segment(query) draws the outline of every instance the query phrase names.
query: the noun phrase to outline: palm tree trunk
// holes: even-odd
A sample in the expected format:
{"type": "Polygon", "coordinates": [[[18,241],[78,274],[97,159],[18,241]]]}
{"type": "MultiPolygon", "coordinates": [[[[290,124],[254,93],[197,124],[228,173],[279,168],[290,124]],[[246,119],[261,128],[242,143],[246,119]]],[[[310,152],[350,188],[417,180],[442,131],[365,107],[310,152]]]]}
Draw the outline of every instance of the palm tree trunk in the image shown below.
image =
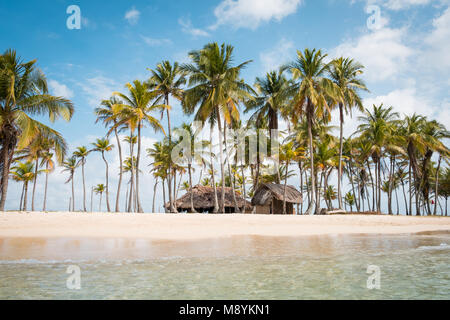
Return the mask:
{"type": "Polygon", "coordinates": [[[82,173],[83,191],[83,208],[85,213],[86,211],[86,197],[85,180],[85,173],[84,168],[85,164],[85,160],[86,159],[82,158],[82,173]]]}
{"type": "Polygon", "coordinates": [[[75,208],[75,204],[74,189],[74,173],[73,173],[71,181],[72,195],[72,211],[75,211],[74,206],[75,208]]]}
{"type": "Polygon", "coordinates": [[[24,189],[24,185],[23,183],[22,189],[21,196],[20,200],[19,211],[23,211],[23,205],[24,189]]]}
{"type": "Polygon", "coordinates": [[[38,167],[38,163],[39,159],[38,157],[35,161],[35,169],[33,181],[32,198],[32,207],[31,211],[35,212],[35,193],[37,181],[38,167]]]}
{"type": "Polygon", "coordinates": [[[307,213],[309,215],[318,214],[318,205],[317,203],[314,209],[315,202],[316,188],[314,168],[314,160],[313,137],[312,133],[313,121],[313,108],[308,98],[307,106],[308,110],[307,111],[308,133],[309,143],[310,163],[311,181],[311,199],[307,213]],[[315,209],[315,212],[312,211],[315,209]]]}
{"type": "Polygon", "coordinates": [[[99,212],[102,212],[101,206],[102,200],[102,193],[100,193],[99,209],[99,212]]]}
{"type": "Polygon", "coordinates": [[[301,161],[298,162],[298,163],[300,175],[300,191],[302,199],[300,205],[300,214],[303,214],[303,170],[301,161]]]}
{"type": "Polygon", "coordinates": [[[28,189],[28,182],[27,180],[24,184],[24,198],[23,207],[23,211],[27,211],[27,205],[28,189]]]}
{"type": "Polygon", "coordinates": [[[155,211],[155,207],[156,193],[158,182],[159,182],[157,178],[154,185],[153,201],[152,206],[152,213],[156,213],[155,211]]]}
{"type": "Polygon", "coordinates": [[[344,122],[343,105],[342,103],[339,104],[340,118],[340,137],[339,158],[338,179],[338,200],[339,206],[338,210],[343,208],[342,197],[341,184],[342,186],[342,165],[343,145],[343,126],[344,122]]]}
{"type": "Polygon", "coordinates": [[[115,131],[115,135],[118,147],[119,157],[120,166],[119,167],[119,179],[118,184],[116,197],[115,212],[120,212],[120,195],[121,187],[123,176],[123,169],[122,150],[120,140],[117,130],[116,128],[115,131]]]}
{"type": "Polygon", "coordinates": [[[285,179],[284,183],[283,200],[283,214],[285,215],[287,214],[286,207],[286,199],[287,185],[288,173],[289,161],[286,161],[285,179]]]}
{"type": "Polygon", "coordinates": [[[130,135],[130,156],[131,162],[130,181],[130,185],[128,197],[128,208],[127,210],[130,214],[132,211],[133,196],[134,176],[135,171],[134,154],[133,133],[134,132],[131,132],[130,135]]]}
{"type": "MultiPolygon", "coordinates": [[[[163,204],[165,213],[167,213],[168,209],[167,211],[166,203],[166,199],[165,184],[165,179],[162,179],[162,183],[163,195],[163,204]]],[[[169,205],[170,207],[170,204],[169,205]]]]}
{"type": "Polygon", "coordinates": [[[173,193],[172,197],[174,213],[178,213],[177,206],[176,208],[177,194],[177,173],[175,168],[173,171],[172,179],[173,177],[173,193]]]}
{"type": "Polygon", "coordinates": [[[442,156],[440,154],[439,156],[438,165],[436,170],[435,183],[435,200],[434,213],[433,213],[436,217],[437,213],[437,208],[439,204],[439,182],[439,173],[441,165],[442,156]]]}
{"type": "Polygon", "coordinates": [[[143,209],[140,202],[139,187],[139,169],[141,150],[141,121],[139,121],[138,126],[138,147],[136,165],[136,189],[135,194],[136,192],[137,211],[140,213],[143,213],[143,209]]]}
{"type": "Polygon", "coordinates": [[[220,213],[225,213],[225,173],[224,164],[223,151],[222,147],[224,143],[223,139],[223,135],[220,116],[220,111],[217,105],[216,108],[217,122],[219,134],[219,157],[221,172],[221,186],[222,184],[221,190],[220,213]]]}
{"type": "Polygon", "coordinates": [[[212,186],[214,190],[214,206],[213,213],[217,213],[219,210],[218,197],[216,185],[215,180],[215,172],[213,159],[212,146],[213,127],[211,124],[210,129],[210,144],[209,144],[211,171],[211,178],[212,186]]]}
{"type": "Polygon", "coordinates": [[[190,199],[191,213],[197,213],[197,212],[194,207],[194,200],[193,193],[192,188],[193,190],[192,181],[192,172],[191,174],[192,164],[190,163],[189,162],[188,167],[189,180],[190,190],[190,199]]]}
{"type": "MultiPolygon", "coordinates": [[[[177,199],[173,199],[172,194],[171,186],[172,178],[171,176],[172,172],[171,166],[172,162],[170,157],[170,159],[168,165],[168,175],[167,175],[169,199],[169,209],[171,213],[175,213],[175,210],[174,203],[177,199]]],[[[170,111],[167,107],[166,111],[168,127],[168,131],[169,147],[171,147],[171,126],[170,111]]],[[[169,96],[167,93],[165,96],[165,102],[168,107],[169,104],[169,96]]]]}
{"type": "Polygon", "coordinates": [[[413,211],[412,208],[412,175],[411,160],[409,163],[409,173],[408,177],[409,181],[409,202],[410,214],[411,216],[413,211]]]}
{"type": "Polygon", "coordinates": [[[228,173],[230,177],[230,181],[232,190],[232,195],[235,208],[235,213],[240,213],[240,210],[238,205],[236,196],[235,191],[235,185],[232,172],[231,167],[230,159],[228,151],[227,132],[227,124],[225,118],[224,120],[224,136],[226,159],[227,161],[228,173]]]}
{"type": "Polygon", "coordinates": [[[9,152],[9,147],[12,143],[6,139],[5,138],[2,142],[3,149],[2,162],[3,162],[1,182],[1,192],[0,207],[0,211],[4,211],[6,202],[7,193],[9,178],[10,167],[13,155],[13,152],[9,152]]]}
{"type": "Polygon", "coordinates": [[[106,195],[107,211],[110,212],[111,212],[109,201],[109,166],[104,154],[104,152],[102,152],[102,156],[104,163],[105,161],[106,175],[106,195]]]}
{"type": "Polygon", "coordinates": [[[49,165],[47,160],[46,165],[46,175],[44,191],[44,197],[43,208],[43,212],[47,211],[46,210],[47,195],[48,185],[48,178],[49,174],[48,169],[49,171],[49,165]]]}

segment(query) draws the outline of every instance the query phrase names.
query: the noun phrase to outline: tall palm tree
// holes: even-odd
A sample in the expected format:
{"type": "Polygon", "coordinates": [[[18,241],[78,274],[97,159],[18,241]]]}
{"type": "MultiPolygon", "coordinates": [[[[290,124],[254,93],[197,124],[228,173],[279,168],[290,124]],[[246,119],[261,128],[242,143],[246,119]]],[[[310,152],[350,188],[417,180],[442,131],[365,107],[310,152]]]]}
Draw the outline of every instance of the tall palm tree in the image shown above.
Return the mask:
{"type": "MultiPolygon", "coordinates": [[[[181,101],[183,96],[183,87],[186,83],[185,73],[176,61],[173,65],[168,61],[164,61],[157,65],[156,70],[148,69],[151,75],[148,81],[151,90],[153,90],[157,95],[157,100],[163,100],[165,105],[168,106],[165,109],[167,117],[167,128],[169,143],[170,146],[172,142],[172,135],[170,113],[170,109],[171,109],[169,100],[170,96],[174,97],[177,100],[181,101]]],[[[173,196],[171,192],[172,187],[171,184],[171,162],[169,162],[168,175],[169,198],[170,212],[175,212],[173,196]]]]}
{"type": "Polygon", "coordinates": [[[339,157],[338,180],[338,197],[339,209],[343,209],[342,194],[341,187],[342,189],[342,163],[343,141],[344,110],[346,114],[351,113],[352,107],[357,107],[361,112],[364,109],[358,91],[361,90],[368,91],[366,86],[362,80],[358,77],[363,73],[363,66],[352,59],[342,57],[332,61],[330,67],[330,77],[337,87],[339,112],[340,118],[340,140],[339,157]]]}
{"type": "Polygon", "coordinates": [[[101,152],[102,158],[105,164],[106,170],[106,191],[105,189],[106,194],[106,198],[107,208],[108,212],[111,212],[109,200],[109,167],[108,162],[105,157],[105,152],[109,152],[113,149],[114,145],[110,144],[109,140],[107,139],[97,139],[95,143],[91,143],[94,147],[95,148],[91,151],[97,152],[101,152]]]}
{"type": "Polygon", "coordinates": [[[33,162],[28,160],[24,163],[17,161],[15,166],[11,168],[11,175],[14,180],[18,182],[23,182],[23,204],[21,197],[21,202],[20,211],[27,211],[27,201],[28,189],[28,185],[30,181],[34,180],[35,173],[34,164],[33,162]]]}
{"type": "Polygon", "coordinates": [[[418,162],[417,158],[419,153],[425,153],[426,146],[427,144],[423,129],[426,123],[425,117],[414,113],[412,116],[406,116],[404,120],[402,134],[406,143],[405,143],[409,160],[409,205],[412,216],[412,214],[413,185],[415,186],[414,190],[416,206],[416,215],[420,217],[419,194],[418,182],[419,170],[418,162]]]}
{"type": "Polygon", "coordinates": [[[85,170],[86,159],[90,152],[91,151],[88,151],[86,147],[82,146],[83,147],[78,147],[74,153],[73,152],[73,156],[79,159],[82,169],[82,173],[83,193],[83,211],[87,213],[86,204],[86,195],[85,176],[85,170]]]}
{"type": "Polygon", "coordinates": [[[222,147],[224,144],[224,135],[221,118],[223,114],[225,124],[231,124],[232,120],[239,120],[239,112],[237,106],[240,102],[252,98],[250,93],[254,93],[251,87],[240,78],[240,72],[252,61],[247,61],[236,66],[233,66],[233,52],[234,48],[232,46],[223,44],[220,47],[216,42],[205,45],[203,49],[188,53],[192,63],[183,65],[181,69],[189,74],[189,89],[185,91],[182,105],[186,114],[193,114],[195,111],[195,120],[199,121],[203,124],[209,119],[211,123],[217,123],[219,138],[219,157],[221,169],[222,187],[221,192],[220,211],[224,213],[225,193],[225,175],[224,164],[225,162],[222,147]]]}
{"type": "Polygon", "coordinates": [[[136,197],[139,214],[144,212],[140,202],[139,191],[139,169],[141,154],[141,144],[142,140],[141,129],[145,123],[149,124],[156,132],[161,131],[164,133],[164,130],[157,119],[150,115],[153,111],[160,110],[167,106],[152,104],[157,96],[157,92],[150,91],[148,85],[136,79],[132,84],[128,83],[126,87],[129,91],[128,95],[117,92],[113,94],[118,97],[124,102],[121,104],[117,104],[113,106],[114,114],[118,116],[120,120],[110,129],[110,132],[126,123],[132,134],[137,128],[137,142],[138,146],[137,150],[136,167],[136,197]]]}
{"type": "Polygon", "coordinates": [[[63,168],[62,172],[67,172],[69,173],[69,177],[66,183],[71,182],[71,187],[72,193],[71,202],[72,200],[71,209],[73,211],[75,211],[75,203],[74,182],[74,177],[76,169],[79,165],[79,161],[78,163],[76,156],[72,156],[72,157],[63,162],[63,168]]]}
{"type": "MultiPolygon", "coordinates": [[[[147,148],[147,155],[153,160],[150,164],[152,167],[151,172],[162,180],[164,199],[165,197],[165,191],[164,182],[167,180],[169,168],[169,161],[171,160],[170,153],[170,149],[168,144],[168,140],[164,140],[163,142],[157,142],[153,144],[153,148],[147,148]]],[[[170,211],[170,201],[169,204],[169,208],[166,208],[165,198],[163,204],[165,209],[170,211]]]]}
{"type": "Polygon", "coordinates": [[[114,127],[113,131],[115,135],[119,156],[119,179],[117,189],[116,199],[115,206],[115,212],[120,212],[120,198],[121,188],[123,176],[123,163],[122,148],[119,136],[119,132],[125,129],[125,126],[120,127],[116,127],[118,120],[118,116],[114,113],[113,106],[122,104],[122,101],[115,97],[111,97],[110,99],[102,101],[101,106],[95,109],[95,113],[97,117],[96,123],[102,121],[105,127],[114,127]]]}
{"type": "Polygon", "coordinates": [[[36,60],[25,62],[24,63],[14,50],[9,49],[4,54],[0,55],[0,152],[1,188],[0,211],[4,210],[6,201],[8,185],[8,177],[13,155],[16,148],[23,149],[33,140],[39,132],[56,132],[47,126],[31,117],[35,115],[47,115],[50,121],[52,122],[59,118],[69,121],[72,117],[74,110],[73,105],[69,100],[59,97],[55,97],[49,94],[46,78],[42,72],[36,66],[36,60]]]}
{"type": "MultiPolygon", "coordinates": [[[[328,66],[325,62],[327,55],[316,49],[310,50],[305,48],[305,52],[297,51],[297,58],[294,62],[290,64],[290,71],[292,72],[294,80],[300,80],[295,86],[296,91],[294,96],[291,115],[295,124],[301,116],[306,115],[308,127],[310,166],[311,177],[315,176],[314,168],[313,129],[317,120],[326,117],[329,119],[331,112],[329,102],[331,97],[335,96],[335,86],[329,79],[325,78],[328,66]]],[[[311,188],[312,188],[311,201],[307,213],[310,214],[318,213],[320,204],[315,200],[317,192],[316,184],[313,177],[311,188]]]]}
{"type": "MultiPolygon", "coordinates": [[[[99,212],[103,211],[102,210],[101,208],[102,200],[102,196],[103,194],[107,189],[104,184],[99,184],[94,188],[94,192],[98,195],[100,196],[99,205],[99,212]]],[[[110,212],[109,209],[108,212],[110,212]]]]}

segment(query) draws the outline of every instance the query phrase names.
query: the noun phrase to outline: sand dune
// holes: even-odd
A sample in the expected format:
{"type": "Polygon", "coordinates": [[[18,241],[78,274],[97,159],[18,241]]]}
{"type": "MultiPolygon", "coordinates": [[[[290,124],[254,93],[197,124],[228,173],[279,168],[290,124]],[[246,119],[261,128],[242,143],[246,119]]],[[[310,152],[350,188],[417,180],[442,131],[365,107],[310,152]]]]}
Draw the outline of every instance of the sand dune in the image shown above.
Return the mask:
{"type": "Polygon", "coordinates": [[[166,240],[196,240],[248,235],[267,236],[288,236],[292,237],[307,235],[384,234],[398,234],[443,231],[450,232],[450,218],[440,217],[371,216],[278,216],[256,215],[168,215],[146,214],[64,213],[9,213],[0,213],[0,238],[112,238],[166,240]]]}

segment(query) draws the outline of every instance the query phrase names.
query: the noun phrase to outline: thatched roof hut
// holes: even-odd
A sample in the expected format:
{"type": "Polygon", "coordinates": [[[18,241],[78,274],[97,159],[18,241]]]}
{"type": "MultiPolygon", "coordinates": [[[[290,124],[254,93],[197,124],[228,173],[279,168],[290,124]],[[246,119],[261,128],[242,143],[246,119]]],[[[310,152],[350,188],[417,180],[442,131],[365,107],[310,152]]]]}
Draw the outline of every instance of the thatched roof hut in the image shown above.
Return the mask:
{"type": "MultiPolygon", "coordinates": [[[[262,184],[256,191],[251,203],[256,207],[256,214],[283,214],[284,188],[284,184],[262,184]]],[[[287,214],[294,214],[294,204],[298,204],[302,203],[302,195],[294,186],[286,185],[286,204],[287,214]]]]}
{"type": "MultiPolygon", "coordinates": [[[[207,186],[198,185],[192,188],[193,198],[194,207],[197,212],[202,213],[208,212],[209,213],[213,213],[214,209],[214,188],[207,186]]],[[[188,192],[176,201],[176,206],[179,212],[189,212],[191,208],[190,197],[191,194],[189,190],[188,192]]],[[[225,213],[235,213],[235,209],[233,197],[232,192],[232,188],[225,188],[225,213]]],[[[243,198],[239,192],[235,192],[236,198],[241,213],[245,207],[246,211],[251,210],[251,203],[243,198]]],[[[222,188],[217,186],[217,194],[220,208],[221,192],[222,188]]],[[[167,203],[165,208],[169,208],[169,204],[167,203]]]]}

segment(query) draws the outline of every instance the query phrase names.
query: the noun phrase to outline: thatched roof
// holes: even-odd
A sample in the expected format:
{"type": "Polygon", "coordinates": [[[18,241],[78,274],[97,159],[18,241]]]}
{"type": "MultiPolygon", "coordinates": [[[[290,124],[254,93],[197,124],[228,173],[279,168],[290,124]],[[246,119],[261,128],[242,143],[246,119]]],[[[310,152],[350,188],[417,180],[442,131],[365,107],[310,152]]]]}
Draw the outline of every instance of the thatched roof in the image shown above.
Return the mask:
{"type": "MultiPolygon", "coordinates": [[[[257,190],[252,200],[252,205],[257,206],[263,206],[268,205],[272,202],[273,198],[274,198],[280,201],[284,201],[284,184],[262,184],[257,190]]],[[[297,204],[302,203],[302,196],[300,192],[293,186],[287,185],[286,188],[286,202],[291,203],[297,204]]]]}
{"type": "MultiPolygon", "coordinates": [[[[214,208],[214,188],[207,186],[198,185],[192,188],[194,208],[199,209],[214,208]]],[[[176,201],[176,207],[181,210],[190,210],[191,207],[190,202],[190,193],[189,191],[176,201]]],[[[232,188],[225,188],[225,207],[234,208],[234,204],[232,192],[232,188]]],[[[240,193],[235,192],[236,198],[239,208],[248,207],[252,207],[249,201],[244,200],[240,193]]],[[[222,188],[217,186],[217,192],[219,204],[220,206],[221,192],[222,188]]],[[[166,204],[167,209],[170,204],[166,204]]]]}

